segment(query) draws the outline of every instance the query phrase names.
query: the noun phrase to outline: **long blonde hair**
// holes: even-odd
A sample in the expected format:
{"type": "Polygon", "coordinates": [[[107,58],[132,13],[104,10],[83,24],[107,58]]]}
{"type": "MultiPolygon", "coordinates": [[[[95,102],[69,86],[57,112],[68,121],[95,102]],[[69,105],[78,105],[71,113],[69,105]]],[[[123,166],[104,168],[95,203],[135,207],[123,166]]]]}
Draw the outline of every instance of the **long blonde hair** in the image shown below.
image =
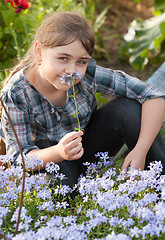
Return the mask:
{"type": "Polygon", "coordinates": [[[45,18],[45,19],[36,32],[34,39],[29,49],[20,62],[20,63],[15,66],[11,71],[8,78],[4,84],[6,84],[13,75],[18,71],[23,68],[34,67],[36,63],[34,52],[34,46],[36,41],[39,41],[41,43],[41,47],[48,48],[52,48],[58,46],[63,46],[73,42],[73,41],[77,40],[81,41],[81,42],[91,57],[92,53],[93,55],[95,39],[93,31],[91,27],[86,20],[86,19],[79,14],[74,12],[60,12],[56,11],[58,12],[54,12],[45,18]]]}

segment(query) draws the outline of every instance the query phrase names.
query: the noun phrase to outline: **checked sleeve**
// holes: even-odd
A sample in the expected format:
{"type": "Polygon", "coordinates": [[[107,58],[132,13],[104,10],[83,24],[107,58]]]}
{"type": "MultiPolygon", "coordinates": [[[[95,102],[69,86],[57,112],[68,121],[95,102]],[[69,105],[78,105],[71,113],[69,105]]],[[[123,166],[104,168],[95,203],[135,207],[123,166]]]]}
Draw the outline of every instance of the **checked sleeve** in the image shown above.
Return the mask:
{"type": "Polygon", "coordinates": [[[145,102],[147,100],[159,97],[161,97],[165,100],[165,94],[153,86],[134,77],[129,76],[129,75],[122,71],[112,70],[110,69],[97,66],[96,69],[95,77],[96,91],[106,94],[110,94],[115,96],[118,97],[126,97],[134,99],[141,103],[145,102]]]}

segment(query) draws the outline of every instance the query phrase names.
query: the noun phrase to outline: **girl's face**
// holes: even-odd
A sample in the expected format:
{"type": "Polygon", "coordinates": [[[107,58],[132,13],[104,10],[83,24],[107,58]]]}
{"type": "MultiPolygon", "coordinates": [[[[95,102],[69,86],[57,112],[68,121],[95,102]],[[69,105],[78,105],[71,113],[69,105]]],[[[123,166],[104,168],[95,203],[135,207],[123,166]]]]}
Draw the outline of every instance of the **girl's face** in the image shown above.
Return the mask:
{"type": "MultiPolygon", "coordinates": [[[[39,76],[41,84],[43,83],[45,85],[49,86],[51,85],[58,90],[62,90],[67,91],[71,86],[67,84],[62,83],[60,79],[61,78],[63,74],[72,74],[76,72],[82,73],[81,78],[85,75],[86,70],[87,66],[88,63],[91,58],[89,54],[80,41],[76,40],[68,45],[51,48],[41,48],[39,43],[37,41],[35,47],[37,60],[41,63],[38,67],[39,76]]],[[[77,84],[81,79],[74,80],[74,84],[77,84]]]]}

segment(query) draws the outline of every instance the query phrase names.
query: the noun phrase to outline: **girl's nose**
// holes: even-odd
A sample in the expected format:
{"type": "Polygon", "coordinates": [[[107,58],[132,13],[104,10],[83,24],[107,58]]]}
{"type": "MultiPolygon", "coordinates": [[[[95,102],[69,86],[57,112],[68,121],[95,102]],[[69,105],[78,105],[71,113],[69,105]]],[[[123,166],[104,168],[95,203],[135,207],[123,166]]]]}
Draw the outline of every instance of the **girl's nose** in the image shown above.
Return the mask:
{"type": "Polygon", "coordinates": [[[68,64],[65,69],[65,73],[70,74],[72,74],[76,72],[76,68],[75,63],[70,63],[72,64],[68,64]]]}

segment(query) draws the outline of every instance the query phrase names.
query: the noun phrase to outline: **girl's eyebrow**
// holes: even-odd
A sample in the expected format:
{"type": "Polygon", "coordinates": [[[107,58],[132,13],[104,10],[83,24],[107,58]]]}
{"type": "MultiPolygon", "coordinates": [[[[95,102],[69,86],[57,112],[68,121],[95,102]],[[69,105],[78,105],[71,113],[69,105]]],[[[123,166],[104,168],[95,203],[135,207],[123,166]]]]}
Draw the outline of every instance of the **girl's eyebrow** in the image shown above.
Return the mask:
{"type": "MultiPolygon", "coordinates": [[[[83,56],[78,59],[92,60],[90,59],[93,58],[89,56],[89,57],[84,56],[83,58],[83,56]]],[[[67,53],[57,53],[60,55],[69,56],[67,57],[71,57],[73,56],[67,53]]]]}

